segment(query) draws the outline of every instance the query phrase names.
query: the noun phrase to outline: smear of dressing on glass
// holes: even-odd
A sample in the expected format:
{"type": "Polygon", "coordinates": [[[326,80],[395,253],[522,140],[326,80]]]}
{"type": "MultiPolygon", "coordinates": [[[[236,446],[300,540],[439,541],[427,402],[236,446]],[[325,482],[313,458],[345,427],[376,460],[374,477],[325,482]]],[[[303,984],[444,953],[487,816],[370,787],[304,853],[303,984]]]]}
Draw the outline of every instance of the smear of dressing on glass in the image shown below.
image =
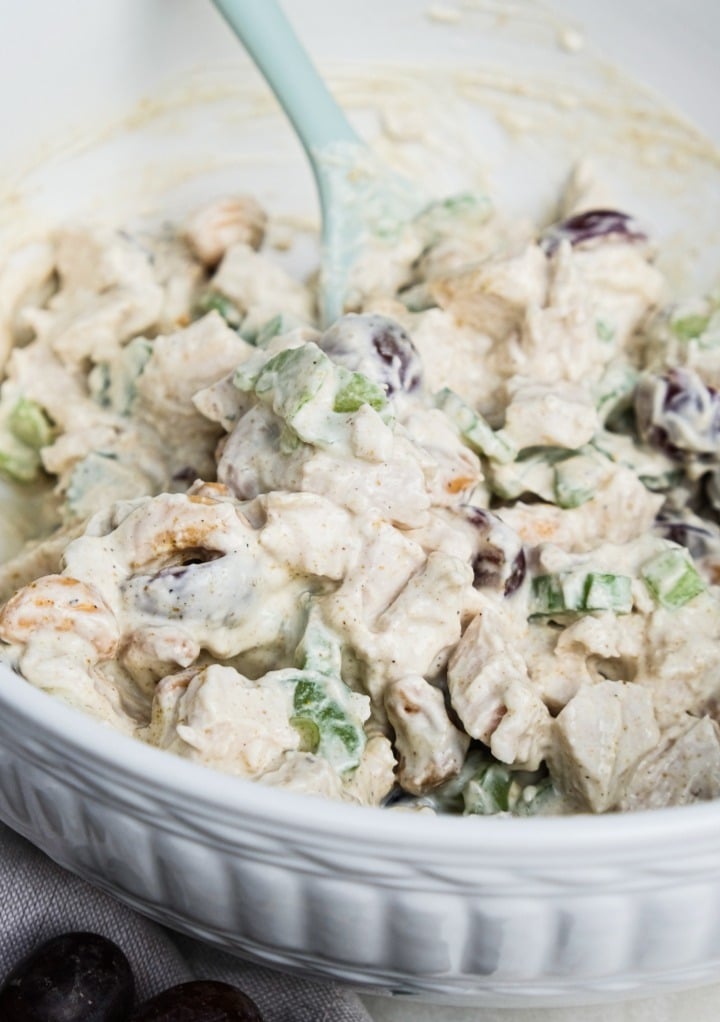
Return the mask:
{"type": "Polygon", "coordinates": [[[448,24],[456,24],[462,19],[462,12],[457,8],[445,5],[436,4],[427,8],[424,15],[431,21],[448,24]]]}
{"type": "Polygon", "coordinates": [[[583,50],[585,46],[585,39],[582,33],[575,29],[566,27],[559,30],[557,37],[558,44],[565,52],[572,53],[577,53],[583,50]]]}

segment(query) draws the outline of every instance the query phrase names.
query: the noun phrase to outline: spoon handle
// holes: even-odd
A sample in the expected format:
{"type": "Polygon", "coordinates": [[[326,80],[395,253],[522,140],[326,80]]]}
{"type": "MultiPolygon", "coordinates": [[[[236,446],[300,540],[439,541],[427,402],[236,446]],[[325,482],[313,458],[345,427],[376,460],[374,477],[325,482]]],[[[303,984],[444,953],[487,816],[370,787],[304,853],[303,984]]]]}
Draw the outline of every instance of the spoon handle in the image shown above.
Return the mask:
{"type": "Polygon", "coordinates": [[[345,141],[358,142],[358,138],[341,109],[333,98],[299,40],[276,0],[213,0],[215,5],[255,61],[290,120],[309,157],[314,164],[318,151],[331,144],[345,141]]]}

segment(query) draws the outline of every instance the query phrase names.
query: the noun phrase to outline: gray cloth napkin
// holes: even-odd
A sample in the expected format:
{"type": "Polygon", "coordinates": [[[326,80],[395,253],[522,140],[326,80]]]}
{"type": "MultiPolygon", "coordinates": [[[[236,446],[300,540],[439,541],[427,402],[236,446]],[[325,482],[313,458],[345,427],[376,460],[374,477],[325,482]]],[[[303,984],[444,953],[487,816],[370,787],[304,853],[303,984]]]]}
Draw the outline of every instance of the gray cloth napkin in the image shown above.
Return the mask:
{"type": "Polygon", "coordinates": [[[113,940],[125,951],[135,974],[138,997],[142,1000],[175,984],[193,979],[213,979],[235,984],[255,1000],[266,1022],[370,1022],[370,1018],[355,993],[338,985],[294,977],[251,964],[155,924],[60,867],[18,835],[0,823],[0,981],[28,953],[50,937],[73,930],[92,930],[113,940]]]}

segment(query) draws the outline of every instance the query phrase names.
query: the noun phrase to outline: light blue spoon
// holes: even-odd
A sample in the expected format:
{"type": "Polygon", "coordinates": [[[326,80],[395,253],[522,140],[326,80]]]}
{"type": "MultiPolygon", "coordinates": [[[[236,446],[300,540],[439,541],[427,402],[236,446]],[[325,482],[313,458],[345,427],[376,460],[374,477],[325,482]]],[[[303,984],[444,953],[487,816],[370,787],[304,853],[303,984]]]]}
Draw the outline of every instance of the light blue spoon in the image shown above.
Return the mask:
{"type": "Polygon", "coordinates": [[[275,0],[212,0],[243,43],[284,109],[307,153],[315,176],[322,212],[322,261],[320,279],[320,311],[323,325],[327,326],[342,314],[350,270],[372,235],[389,236],[417,212],[421,204],[413,186],[381,165],[367,145],[360,140],[326,86],[275,0]]]}

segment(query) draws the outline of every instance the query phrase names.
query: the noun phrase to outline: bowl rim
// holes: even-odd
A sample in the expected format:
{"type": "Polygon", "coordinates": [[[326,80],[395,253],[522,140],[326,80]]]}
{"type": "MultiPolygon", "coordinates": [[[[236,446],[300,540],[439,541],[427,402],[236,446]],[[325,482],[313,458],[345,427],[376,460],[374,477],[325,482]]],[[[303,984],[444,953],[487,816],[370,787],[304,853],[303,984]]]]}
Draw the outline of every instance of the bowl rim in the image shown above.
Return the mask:
{"type": "Polygon", "coordinates": [[[532,849],[539,864],[543,858],[576,859],[579,852],[604,862],[631,856],[646,857],[662,841],[668,850],[675,845],[690,856],[708,843],[720,846],[720,801],[604,815],[582,814],[552,817],[465,817],[389,811],[379,807],[358,805],[286,790],[224,773],[146,744],[107,725],[49,693],[37,688],[0,662],[0,712],[6,708],[29,723],[33,737],[49,739],[50,747],[72,749],[75,757],[106,767],[127,785],[147,795],[149,777],[158,795],[171,794],[203,822],[222,819],[224,834],[231,822],[242,818],[258,826],[291,833],[300,844],[318,837],[345,845],[377,846],[394,854],[400,849],[412,859],[428,859],[428,853],[439,852],[453,859],[482,856],[495,859],[532,849]]]}

